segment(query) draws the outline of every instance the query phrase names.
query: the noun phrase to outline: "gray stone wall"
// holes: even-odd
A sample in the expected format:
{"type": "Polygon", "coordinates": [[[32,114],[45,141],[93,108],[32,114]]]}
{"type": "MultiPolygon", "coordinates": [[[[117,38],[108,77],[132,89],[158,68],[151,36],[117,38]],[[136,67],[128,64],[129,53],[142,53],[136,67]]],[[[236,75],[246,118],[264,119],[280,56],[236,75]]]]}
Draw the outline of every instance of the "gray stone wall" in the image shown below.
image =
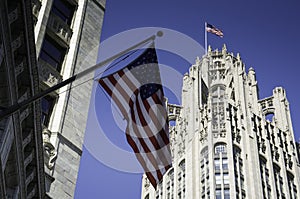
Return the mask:
{"type": "MultiPolygon", "coordinates": [[[[56,179],[52,184],[50,190],[50,196],[54,198],[73,198],[79,167],[82,147],[86,125],[90,100],[93,81],[91,80],[87,82],[86,81],[93,78],[94,74],[92,73],[72,84],[66,100],[61,126],[61,132],[58,132],[58,141],[57,150],[58,154],[54,169],[53,177],[56,179]]],[[[79,45],[75,56],[73,74],[80,72],[96,64],[102,24],[104,13],[103,7],[91,0],[88,0],[84,13],[84,19],[82,25],[81,33],[79,35],[79,45]]]]}

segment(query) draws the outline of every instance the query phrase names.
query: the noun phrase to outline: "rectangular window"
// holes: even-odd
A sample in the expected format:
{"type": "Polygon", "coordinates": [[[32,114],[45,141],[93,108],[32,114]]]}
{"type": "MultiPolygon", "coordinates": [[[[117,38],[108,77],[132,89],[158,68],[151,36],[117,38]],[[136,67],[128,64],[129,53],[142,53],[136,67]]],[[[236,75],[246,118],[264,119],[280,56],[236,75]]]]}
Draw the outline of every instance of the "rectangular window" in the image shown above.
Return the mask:
{"type": "Polygon", "coordinates": [[[224,189],[224,199],[230,199],[230,190],[228,189],[224,189]]]}
{"type": "Polygon", "coordinates": [[[43,45],[41,51],[40,58],[47,62],[49,64],[59,72],[60,72],[64,58],[66,53],[66,49],[57,44],[54,40],[47,36],[46,36],[44,40],[43,45]]]}
{"type": "Polygon", "coordinates": [[[222,166],[223,170],[228,170],[228,159],[223,159],[222,162],[222,166]]]}
{"type": "Polygon", "coordinates": [[[66,1],[62,0],[54,0],[51,12],[52,12],[60,18],[66,23],[69,25],[71,25],[72,20],[75,9],[75,7],[76,6],[72,5],[66,1]]]}
{"type": "Polygon", "coordinates": [[[217,189],[216,192],[216,199],[222,199],[222,193],[220,189],[217,189]]]}
{"type": "Polygon", "coordinates": [[[54,98],[49,96],[46,96],[41,99],[42,112],[42,116],[41,121],[42,119],[42,123],[44,126],[48,126],[48,125],[51,115],[54,104],[55,99],[54,98]]]}
{"type": "Polygon", "coordinates": [[[220,160],[219,159],[215,159],[214,161],[215,165],[215,171],[220,171],[220,160]]]}

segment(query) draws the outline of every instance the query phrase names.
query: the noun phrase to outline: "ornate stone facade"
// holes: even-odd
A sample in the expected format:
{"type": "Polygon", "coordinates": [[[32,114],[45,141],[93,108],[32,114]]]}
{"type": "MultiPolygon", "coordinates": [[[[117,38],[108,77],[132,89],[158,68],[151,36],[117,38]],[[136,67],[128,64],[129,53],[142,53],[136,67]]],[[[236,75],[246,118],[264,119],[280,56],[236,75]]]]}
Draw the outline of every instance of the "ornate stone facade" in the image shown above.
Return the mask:
{"type": "MultiPolygon", "coordinates": [[[[105,7],[105,0],[33,0],[33,10],[35,25],[36,56],[38,60],[40,84],[40,88],[44,90],[55,85],[77,73],[82,71],[95,64],[97,59],[100,36],[105,7]]],[[[93,73],[84,78],[69,85],[41,99],[42,107],[42,122],[44,129],[40,132],[43,136],[43,143],[46,178],[46,190],[48,197],[55,198],[74,198],[74,193],[80,161],[87,117],[92,85],[92,81],[81,84],[83,82],[93,77],[93,73]]]]}
{"type": "Polygon", "coordinates": [[[167,171],[156,191],[143,176],[142,199],[152,199],[215,198],[219,199],[240,198],[299,198],[300,188],[300,166],[297,154],[297,144],[295,143],[288,102],[284,88],[278,87],[273,90],[273,95],[264,99],[258,99],[258,88],[254,69],[250,67],[248,74],[239,54],[235,56],[227,51],[225,44],[222,51],[212,51],[210,47],[207,54],[201,60],[197,58],[196,63],[190,67],[189,73],[183,76],[182,105],[168,104],[169,117],[172,121],[170,129],[170,137],[173,160],[173,167],[167,171]]]}

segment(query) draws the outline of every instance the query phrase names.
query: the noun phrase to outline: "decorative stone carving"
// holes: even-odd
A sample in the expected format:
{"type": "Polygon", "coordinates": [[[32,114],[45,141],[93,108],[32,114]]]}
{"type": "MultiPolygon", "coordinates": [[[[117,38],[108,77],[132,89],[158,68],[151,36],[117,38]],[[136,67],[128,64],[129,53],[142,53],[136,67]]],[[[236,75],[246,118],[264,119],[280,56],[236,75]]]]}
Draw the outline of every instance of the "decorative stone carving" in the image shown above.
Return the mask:
{"type": "Polygon", "coordinates": [[[21,112],[20,117],[20,121],[22,121],[29,116],[30,112],[30,108],[27,108],[21,112]]]}
{"type": "Polygon", "coordinates": [[[14,51],[19,48],[22,44],[22,36],[21,35],[15,39],[11,44],[11,46],[13,50],[14,51]]]}
{"type": "Polygon", "coordinates": [[[33,7],[32,5],[32,12],[34,17],[38,18],[39,12],[41,8],[42,4],[40,0],[33,0],[32,3],[33,7]]]}
{"type": "Polygon", "coordinates": [[[55,148],[51,142],[50,143],[51,131],[46,128],[44,128],[42,132],[43,140],[44,157],[44,161],[48,169],[53,169],[54,164],[57,157],[57,152],[55,148]]]}
{"type": "MultiPolygon", "coordinates": [[[[25,61],[22,61],[21,63],[16,66],[15,71],[16,76],[20,75],[24,70],[24,65],[25,61]]],[[[1,62],[1,55],[0,56],[0,64],[1,62]]],[[[1,51],[0,53],[1,54],[1,51]]]]}
{"type": "Polygon", "coordinates": [[[15,22],[18,17],[18,10],[17,6],[14,10],[9,13],[8,18],[10,24],[14,22],[14,20],[15,22]]]}
{"type": "Polygon", "coordinates": [[[275,109],[273,101],[273,97],[269,97],[258,101],[261,106],[263,114],[265,115],[270,113],[274,114],[275,109]]]}
{"type": "Polygon", "coordinates": [[[39,67],[39,77],[41,81],[42,81],[50,87],[54,86],[62,81],[62,77],[59,72],[54,69],[51,65],[41,59],[40,59],[38,63],[39,67]]]}
{"type": "Polygon", "coordinates": [[[169,104],[167,104],[168,112],[169,121],[175,121],[177,117],[178,118],[179,117],[181,110],[182,107],[178,105],[172,104],[167,103],[169,104]]]}
{"type": "Polygon", "coordinates": [[[143,178],[145,179],[144,185],[146,192],[148,190],[150,186],[150,182],[148,178],[147,177],[143,178]]]}
{"type": "Polygon", "coordinates": [[[195,61],[197,66],[201,65],[200,64],[200,59],[197,55],[196,60],[197,61],[195,61]]]}
{"type": "Polygon", "coordinates": [[[66,23],[59,17],[54,14],[50,14],[50,16],[47,24],[50,29],[59,37],[65,42],[68,44],[70,43],[70,39],[71,39],[73,33],[72,30],[68,24],[66,23]]]}

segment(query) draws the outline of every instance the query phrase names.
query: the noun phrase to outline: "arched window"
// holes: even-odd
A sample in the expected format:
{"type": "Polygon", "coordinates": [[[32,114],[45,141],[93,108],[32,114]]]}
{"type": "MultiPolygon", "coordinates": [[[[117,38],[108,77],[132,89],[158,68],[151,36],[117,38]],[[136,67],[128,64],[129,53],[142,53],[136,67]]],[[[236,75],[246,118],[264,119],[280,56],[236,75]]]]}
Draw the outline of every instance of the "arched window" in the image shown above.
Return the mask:
{"type": "Polygon", "coordinates": [[[216,190],[215,188],[216,195],[216,199],[221,199],[223,195],[225,199],[230,198],[229,187],[230,182],[229,177],[228,163],[227,152],[227,147],[226,143],[220,142],[222,143],[216,143],[214,149],[215,156],[214,159],[214,168],[215,178],[215,182],[216,190]]]}
{"type": "Polygon", "coordinates": [[[226,143],[217,143],[215,146],[214,150],[216,155],[219,155],[220,153],[223,154],[227,154],[227,148],[226,143]]]}

